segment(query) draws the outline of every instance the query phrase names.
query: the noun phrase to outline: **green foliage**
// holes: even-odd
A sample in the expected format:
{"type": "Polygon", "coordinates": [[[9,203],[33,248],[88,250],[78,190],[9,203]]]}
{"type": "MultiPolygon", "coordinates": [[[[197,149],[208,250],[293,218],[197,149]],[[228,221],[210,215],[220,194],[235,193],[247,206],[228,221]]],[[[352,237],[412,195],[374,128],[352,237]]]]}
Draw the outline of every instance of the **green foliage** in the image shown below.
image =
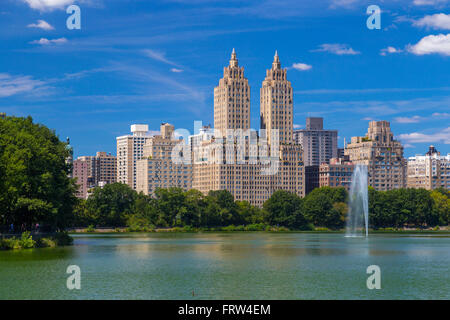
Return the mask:
{"type": "Polygon", "coordinates": [[[53,229],[62,229],[71,224],[73,216],[73,209],[77,201],[74,195],[76,188],[74,181],[68,178],[71,167],[65,162],[70,153],[66,144],[60,141],[53,131],[44,126],[33,123],[31,116],[27,118],[6,117],[0,120],[0,206],[3,215],[0,215],[0,224],[7,225],[12,223],[17,226],[23,225],[28,228],[37,223],[49,226],[53,229]]]}
{"type": "Polygon", "coordinates": [[[95,228],[94,225],[90,225],[86,228],[86,232],[90,233],[95,232],[95,228]]]}
{"type": "Polygon", "coordinates": [[[91,216],[95,222],[96,225],[102,227],[109,226],[116,227],[126,225],[127,215],[134,213],[136,199],[138,195],[137,195],[136,191],[132,190],[128,185],[120,183],[106,184],[103,188],[94,188],[92,195],[86,200],[86,208],[88,212],[87,216],[91,216]]]}
{"type": "Polygon", "coordinates": [[[279,190],[274,192],[270,198],[263,205],[265,211],[267,212],[266,221],[269,225],[276,226],[281,226],[293,229],[302,229],[307,226],[308,222],[303,212],[303,201],[298,195],[283,190],[279,190]]]}
{"type": "Polygon", "coordinates": [[[431,192],[424,189],[399,189],[388,191],[376,191],[370,187],[369,192],[369,222],[371,227],[376,228],[387,228],[392,227],[396,228],[411,227],[417,227],[422,228],[427,226],[448,225],[448,219],[450,204],[448,196],[440,191],[435,190],[431,192]]]}
{"type": "Polygon", "coordinates": [[[19,241],[19,244],[21,248],[25,249],[32,248],[35,246],[36,242],[33,240],[31,235],[30,232],[23,232],[19,241]]]}

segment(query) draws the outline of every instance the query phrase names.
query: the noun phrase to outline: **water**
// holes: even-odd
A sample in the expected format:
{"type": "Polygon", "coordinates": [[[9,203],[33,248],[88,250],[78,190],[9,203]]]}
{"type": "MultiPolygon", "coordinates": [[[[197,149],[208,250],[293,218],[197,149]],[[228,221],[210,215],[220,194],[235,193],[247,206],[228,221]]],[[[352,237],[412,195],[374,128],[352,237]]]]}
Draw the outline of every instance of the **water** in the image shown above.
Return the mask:
{"type": "Polygon", "coordinates": [[[339,234],[277,233],[235,233],[172,234],[159,234],[77,235],[73,246],[19,251],[0,251],[0,299],[7,299],[450,299],[449,281],[450,252],[450,236],[408,236],[372,234],[370,238],[346,238],[339,234]],[[66,287],[66,267],[73,264],[81,267],[81,290],[69,291],[66,287]],[[381,267],[381,290],[368,290],[366,286],[366,268],[374,264],[381,267]]]}
{"type": "Polygon", "coordinates": [[[352,178],[349,196],[349,205],[346,232],[346,237],[358,237],[363,235],[363,230],[365,230],[365,236],[368,237],[368,179],[367,166],[358,164],[355,167],[352,178]]]}

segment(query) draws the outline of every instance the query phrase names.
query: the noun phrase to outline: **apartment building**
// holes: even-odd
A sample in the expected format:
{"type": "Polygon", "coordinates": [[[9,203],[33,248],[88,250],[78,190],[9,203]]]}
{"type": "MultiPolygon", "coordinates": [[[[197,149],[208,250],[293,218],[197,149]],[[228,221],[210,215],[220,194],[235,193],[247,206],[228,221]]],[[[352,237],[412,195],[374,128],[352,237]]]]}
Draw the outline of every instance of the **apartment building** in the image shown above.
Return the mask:
{"type": "Polygon", "coordinates": [[[254,205],[261,206],[275,190],[283,189],[304,196],[305,189],[304,178],[304,170],[301,146],[292,141],[293,124],[292,99],[292,88],[286,77],[286,69],[282,69],[277,52],[271,67],[266,73],[266,77],[262,83],[260,104],[261,130],[260,134],[250,129],[250,119],[246,119],[250,111],[250,105],[246,99],[250,97],[250,90],[243,73],[243,68],[238,67],[236,55],[234,50],[228,67],[224,68],[224,76],[219,82],[219,88],[230,82],[229,78],[233,76],[238,78],[240,91],[238,96],[233,99],[228,99],[228,103],[223,103],[223,94],[230,86],[225,86],[220,90],[216,87],[214,93],[215,106],[214,110],[215,128],[220,128],[220,133],[209,139],[201,139],[200,145],[194,149],[193,178],[193,188],[197,189],[206,194],[211,190],[227,190],[232,193],[236,200],[247,201],[254,205]],[[239,121],[224,121],[224,115],[234,115],[239,121]],[[233,130],[232,134],[222,134],[226,130],[233,130]],[[243,102],[245,110],[242,114],[243,102]],[[246,118],[243,123],[242,116],[246,118]]]}
{"type": "Polygon", "coordinates": [[[430,146],[428,152],[424,155],[418,155],[408,158],[407,179],[407,186],[410,188],[423,188],[428,190],[432,190],[438,188],[442,188],[450,190],[450,153],[442,157],[434,146],[430,146]]]}
{"type": "Polygon", "coordinates": [[[250,87],[247,80],[244,75],[244,67],[239,67],[235,50],[233,49],[229,63],[229,66],[223,68],[223,78],[220,79],[218,86],[214,88],[214,128],[224,137],[227,133],[227,128],[233,128],[245,130],[250,129],[250,87]]]}
{"type": "MultiPolygon", "coordinates": [[[[172,152],[178,152],[174,148],[180,144],[185,144],[184,140],[175,139],[171,136],[174,131],[174,126],[167,123],[162,123],[160,129],[161,134],[149,138],[144,146],[142,159],[137,160],[136,189],[138,192],[142,192],[147,195],[153,194],[157,188],[162,188],[179,187],[188,190],[192,188],[192,168],[190,155],[185,155],[188,157],[185,162],[180,162],[174,159],[172,152]]],[[[183,149],[179,149],[181,153],[183,152],[183,149]]],[[[180,153],[180,160],[183,156],[180,153]]]]}
{"type": "Polygon", "coordinates": [[[345,153],[355,165],[360,164],[366,165],[368,169],[368,184],[377,190],[383,191],[406,187],[406,173],[407,163],[403,156],[403,147],[399,141],[395,140],[388,121],[370,121],[367,134],[363,137],[352,137],[351,142],[346,146],[345,153]]]}
{"type": "Polygon", "coordinates": [[[144,124],[133,124],[131,127],[131,135],[120,136],[116,138],[117,148],[117,182],[128,184],[131,188],[136,189],[136,169],[137,161],[143,157],[144,146],[148,139],[152,137],[152,135],[148,129],[148,125],[144,124]]]}
{"type": "Polygon", "coordinates": [[[117,160],[115,156],[104,152],[97,152],[95,156],[79,156],[73,163],[73,175],[77,180],[79,187],[77,196],[83,198],[87,198],[89,194],[89,189],[99,186],[116,182],[117,164],[117,160]]]}
{"type": "Polygon", "coordinates": [[[354,164],[350,161],[348,156],[343,158],[332,158],[329,163],[322,163],[319,168],[319,186],[321,187],[325,186],[336,187],[344,187],[348,191],[350,191],[351,182],[354,169],[354,164]]]}
{"type": "Polygon", "coordinates": [[[338,158],[337,135],[337,130],[327,130],[323,129],[323,118],[317,117],[310,117],[306,119],[306,129],[294,130],[294,140],[297,144],[301,144],[303,148],[305,166],[318,166],[324,162],[328,163],[331,158],[338,158]]]}
{"type": "Polygon", "coordinates": [[[281,68],[279,57],[276,51],[271,69],[266,70],[266,76],[263,82],[260,91],[260,109],[261,129],[264,129],[267,136],[268,143],[272,145],[271,138],[273,136],[277,136],[277,143],[282,144],[287,144],[292,143],[293,135],[293,92],[291,84],[287,79],[287,70],[281,68]],[[276,135],[272,134],[274,130],[277,130],[276,135]]]}

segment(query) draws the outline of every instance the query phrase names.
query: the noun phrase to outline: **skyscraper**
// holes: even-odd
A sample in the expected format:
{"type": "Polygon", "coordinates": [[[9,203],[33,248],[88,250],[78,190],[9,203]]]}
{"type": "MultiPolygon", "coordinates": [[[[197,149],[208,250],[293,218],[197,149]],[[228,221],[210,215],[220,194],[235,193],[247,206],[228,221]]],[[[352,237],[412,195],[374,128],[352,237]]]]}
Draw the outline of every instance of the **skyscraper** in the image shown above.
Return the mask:
{"type": "Polygon", "coordinates": [[[131,188],[136,189],[136,164],[138,160],[142,158],[145,142],[152,136],[148,130],[148,125],[140,124],[131,125],[131,135],[125,135],[116,138],[117,146],[117,181],[123,183],[128,184],[131,188]]]}
{"type": "Polygon", "coordinates": [[[270,140],[274,129],[278,130],[280,144],[287,143],[292,143],[293,136],[293,93],[290,81],[287,80],[287,69],[282,69],[278,54],[279,53],[275,52],[274,60],[272,64],[272,68],[266,71],[266,76],[262,84],[260,91],[260,113],[261,129],[265,129],[267,138],[270,144],[270,140]]]}
{"type": "Polygon", "coordinates": [[[337,130],[323,130],[323,118],[317,117],[311,117],[306,119],[306,128],[304,129],[294,131],[294,140],[303,147],[305,166],[318,166],[323,163],[329,163],[330,158],[337,158],[337,154],[338,150],[337,145],[337,130]]]}
{"type": "Polygon", "coordinates": [[[346,147],[345,154],[349,156],[351,161],[355,164],[362,164],[368,166],[368,184],[377,190],[383,191],[406,187],[406,161],[403,157],[403,147],[399,141],[395,140],[388,121],[371,121],[366,136],[362,137],[352,137],[351,142],[346,147]]]}
{"type": "Polygon", "coordinates": [[[220,130],[221,136],[226,136],[227,132],[227,129],[239,129],[248,130],[250,127],[250,87],[247,80],[244,76],[244,68],[238,66],[238,62],[234,48],[229,62],[229,66],[224,67],[223,77],[219,81],[219,85],[214,88],[214,128],[220,130]]]}
{"type": "Polygon", "coordinates": [[[235,120],[245,114],[246,119],[250,111],[249,101],[240,100],[238,105],[235,100],[250,96],[247,80],[243,78],[243,69],[237,69],[237,61],[233,50],[230,66],[225,68],[224,78],[220,80],[220,86],[215,88],[215,105],[214,112],[215,126],[221,130],[220,137],[210,137],[209,141],[204,140],[205,135],[199,137],[198,142],[199,146],[194,148],[193,179],[193,188],[197,189],[206,194],[211,190],[228,190],[236,200],[249,202],[253,205],[261,206],[277,190],[286,190],[304,197],[304,171],[301,146],[292,142],[292,111],[292,92],[290,84],[286,79],[286,70],[281,69],[277,54],[271,68],[266,72],[267,76],[263,83],[261,92],[264,96],[261,100],[261,115],[266,121],[270,121],[272,125],[264,127],[269,131],[259,137],[256,131],[244,132],[241,140],[223,133],[224,128],[231,129],[249,129],[250,122],[237,121],[230,121],[224,115],[233,115],[235,120]],[[222,100],[224,92],[233,91],[225,83],[229,82],[229,74],[235,72],[240,80],[235,82],[235,88],[239,85],[240,91],[231,98],[231,103],[225,104],[222,100]],[[283,144],[278,141],[270,141],[270,131],[275,129],[283,133],[283,144]],[[245,104],[246,112],[242,113],[242,103],[245,104]],[[272,111],[279,113],[272,117],[272,111]],[[269,103],[269,99],[275,100],[269,103]]]}

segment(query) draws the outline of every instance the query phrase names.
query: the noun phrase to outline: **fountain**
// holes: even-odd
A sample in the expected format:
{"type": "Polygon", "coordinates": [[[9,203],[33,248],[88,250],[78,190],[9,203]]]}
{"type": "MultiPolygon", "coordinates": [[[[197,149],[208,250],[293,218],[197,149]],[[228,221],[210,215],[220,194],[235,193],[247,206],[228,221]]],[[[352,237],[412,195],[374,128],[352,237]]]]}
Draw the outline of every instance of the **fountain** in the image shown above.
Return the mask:
{"type": "Polygon", "coordinates": [[[346,237],[359,237],[363,236],[363,229],[365,229],[365,236],[368,237],[368,179],[367,166],[363,165],[357,164],[353,172],[349,196],[348,216],[346,230],[346,237]]]}

